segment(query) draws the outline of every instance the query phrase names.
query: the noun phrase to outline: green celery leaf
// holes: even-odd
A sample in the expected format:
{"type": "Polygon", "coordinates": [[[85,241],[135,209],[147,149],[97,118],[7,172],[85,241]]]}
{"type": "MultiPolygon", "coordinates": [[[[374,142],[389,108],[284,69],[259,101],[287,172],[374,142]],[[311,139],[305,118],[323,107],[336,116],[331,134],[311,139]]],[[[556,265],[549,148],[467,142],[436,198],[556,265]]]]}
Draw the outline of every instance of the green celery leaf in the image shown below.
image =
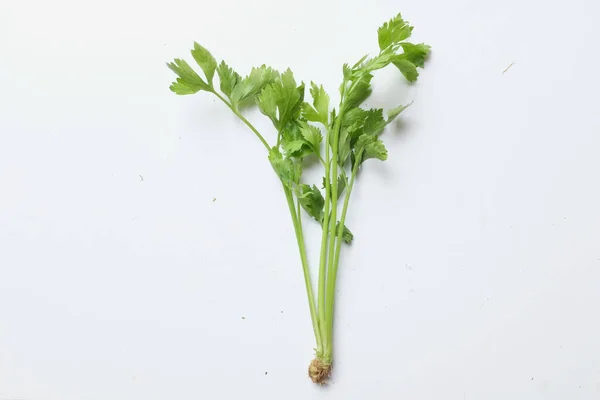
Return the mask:
{"type": "Polygon", "coordinates": [[[324,90],[323,86],[317,86],[315,83],[311,82],[311,87],[310,92],[313,99],[313,104],[314,108],[317,112],[319,117],[319,122],[322,122],[326,127],[328,123],[330,97],[324,90]]]}
{"type": "Polygon", "coordinates": [[[361,164],[368,159],[375,158],[383,161],[387,159],[387,151],[382,141],[375,136],[366,134],[362,134],[358,139],[355,146],[355,150],[356,158],[355,162],[359,162],[361,164]]]}
{"type": "Polygon", "coordinates": [[[279,165],[283,163],[284,159],[283,156],[278,147],[275,146],[270,149],[269,154],[269,160],[276,171],[280,169],[279,165]]]}
{"type": "Polygon", "coordinates": [[[346,244],[351,244],[354,238],[354,236],[352,232],[344,225],[342,236],[342,238],[346,244]]]}
{"type": "Polygon", "coordinates": [[[177,78],[176,82],[173,82],[170,87],[170,90],[179,95],[185,95],[194,94],[201,90],[207,90],[203,85],[199,85],[191,83],[187,83],[180,78],[177,78]]]}
{"type": "Polygon", "coordinates": [[[319,222],[322,222],[324,213],[324,205],[325,201],[319,189],[315,185],[311,186],[304,184],[302,184],[297,187],[296,192],[300,204],[305,211],[312,217],[319,222]]]}
{"type": "Polygon", "coordinates": [[[342,173],[338,176],[337,182],[338,180],[338,187],[337,189],[338,199],[340,198],[348,184],[348,180],[345,172],[342,169],[342,173]]]}
{"type": "Polygon", "coordinates": [[[291,120],[286,126],[279,129],[281,136],[281,140],[283,144],[293,141],[298,140],[303,140],[303,137],[300,131],[300,124],[302,123],[296,120],[291,120]]]}
{"type": "Polygon", "coordinates": [[[362,157],[363,163],[366,159],[375,158],[383,161],[387,159],[387,150],[385,146],[381,140],[377,139],[377,140],[365,146],[365,150],[362,157]]]}
{"type": "Polygon", "coordinates": [[[378,41],[380,49],[383,50],[408,38],[412,34],[413,27],[408,24],[408,22],[403,20],[403,19],[400,13],[388,22],[384,23],[378,30],[378,41]]]}
{"type": "Polygon", "coordinates": [[[281,75],[281,82],[279,85],[275,84],[279,91],[279,94],[277,104],[279,120],[280,126],[285,126],[287,122],[298,117],[303,99],[304,93],[304,86],[302,83],[298,88],[292,72],[289,68],[281,75]]]}
{"type": "MultiPolygon", "coordinates": [[[[350,230],[344,225],[342,233],[342,237],[343,241],[347,244],[351,244],[354,238],[354,236],[350,230]]],[[[336,227],[336,235],[338,231],[339,233],[339,222],[337,222],[336,227]]]]}
{"type": "Polygon", "coordinates": [[[278,131],[284,130],[288,124],[297,119],[300,115],[302,107],[305,89],[303,84],[297,86],[292,72],[289,68],[277,79],[264,88],[257,96],[258,105],[262,113],[269,117],[278,131]]]}
{"type": "Polygon", "coordinates": [[[383,117],[383,109],[371,109],[367,111],[367,116],[365,119],[363,127],[363,133],[376,136],[380,134],[383,130],[385,128],[386,122],[383,117]]]}
{"type": "Polygon", "coordinates": [[[305,101],[302,105],[302,115],[307,121],[316,122],[322,122],[321,117],[317,111],[313,108],[313,106],[306,102],[305,101]]]}
{"type": "Polygon", "coordinates": [[[362,66],[361,70],[367,72],[371,72],[380,69],[384,68],[391,63],[396,55],[393,51],[387,51],[374,58],[370,59],[362,66]]]}
{"type": "Polygon", "coordinates": [[[298,184],[300,180],[302,173],[302,165],[300,161],[291,161],[290,174],[290,179],[296,184],[298,184]]]}
{"type": "Polygon", "coordinates": [[[366,110],[357,107],[347,110],[343,117],[342,126],[345,127],[349,127],[350,130],[354,130],[358,127],[362,126],[368,114],[366,110]]]}
{"type": "Polygon", "coordinates": [[[343,167],[348,159],[351,151],[351,138],[349,130],[346,128],[342,128],[340,132],[340,136],[338,140],[338,151],[337,155],[338,159],[338,165],[343,167]]]}
{"type": "Polygon", "coordinates": [[[370,74],[366,74],[360,77],[355,83],[353,82],[354,87],[346,94],[345,99],[345,104],[347,108],[353,108],[358,106],[364,102],[368,98],[372,92],[370,81],[374,77],[370,74]]]}
{"type": "Polygon", "coordinates": [[[283,149],[285,153],[289,156],[301,156],[301,152],[306,143],[302,140],[292,140],[294,141],[287,142],[283,144],[283,149]]]}
{"type": "Polygon", "coordinates": [[[426,59],[430,52],[431,47],[427,45],[423,44],[416,44],[405,42],[400,44],[403,49],[405,58],[413,64],[418,67],[423,68],[426,59]]]}
{"type": "Polygon", "coordinates": [[[390,123],[402,112],[411,105],[412,105],[412,102],[406,105],[401,105],[397,107],[391,109],[387,111],[388,117],[388,118],[386,122],[386,125],[390,123]]]}
{"type": "Polygon", "coordinates": [[[279,94],[277,89],[274,84],[270,84],[263,89],[257,96],[257,104],[260,110],[265,116],[269,117],[275,126],[277,127],[278,123],[277,114],[277,106],[278,98],[279,94]]]}
{"type": "Polygon", "coordinates": [[[344,64],[343,65],[343,75],[346,80],[348,80],[352,79],[354,72],[352,68],[346,63],[344,64]]]}
{"type": "Polygon", "coordinates": [[[323,138],[321,131],[316,127],[309,124],[305,122],[300,124],[300,133],[305,141],[311,148],[315,154],[320,155],[320,144],[323,138]]]}
{"type": "Polygon", "coordinates": [[[209,51],[196,42],[194,42],[194,49],[190,52],[197,63],[201,68],[204,72],[208,83],[212,88],[212,84],[215,71],[217,67],[217,63],[215,59],[209,51]]]}
{"type": "Polygon", "coordinates": [[[356,62],[352,68],[352,69],[356,69],[357,68],[368,58],[368,54],[365,54],[360,60],[356,62]]]}
{"type": "Polygon", "coordinates": [[[174,59],[174,61],[170,63],[167,63],[167,66],[181,78],[181,82],[189,86],[194,87],[200,87],[200,90],[211,90],[210,86],[195,72],[185,60],[179,59],[174,59]]]}
{"type": "Polygon", "coordinates": [[[405,54],[401,54],[394,59],[393,63],[400,71],[409,82],[413,82],[417,80],[419,74],[415,65],[407,59],[405,54]]]}
{"type": "Polygon", "coordinates": [[[295,161],[289,157],[283,157],[280,151],[277,147],[273,147],[269,152],[269,160],[273,168],[283,183],[292,190],[297,183],[298,185],[302,172],[302,167],[301,163],[295,161]]]}
{"type": "Polygon", "coordinates": [[[335,107],[334,109],[333,107],[330,113],[330,123],[328,128],[331,129],[333,129],[333,127],[335,124],[336,117],[337,115],[335,107]]]}
{"type": "MultiPolygon", "coordinates": [[[[345,114],[341,125],[340,134],[338,141],[338,165],[344,166],[350,155],[352,147],[357,138],[362,132],[365,121],[369,114],[369,112],[363,109],[357,107],[355,108],[350,108],[345,114]]],[[[333,144],[334,136],[330,135],[329,137],[331,146],[333,144]]]]}
{"type": "Polygon", "coordinates": [[[279,73],[273,69],[264,65],[253,68],[250,74],[237,83],[232,90],[230,98],[235,108],[241,101],[255,96],[266,86],[274,82],[279,77],[279,73]]]}
{"type": "Polygon", "coordinates": [[[217,72],[220,80],[220,88],[223,93],[228,97],[230,97],[233,89],[241,79],[240,75],[231,68],[223,61],[222,61],[217,68],[217,72]]]}
{"type": "MultiPolygon", "coordinates": [[[[346,175],[344,171],[342,171],[342,173],[338,178],[338,199],[340,198],[348,183],[348,180],[346,175]]],[[[326,190],[326,179],[324,176],[322,179],[322,188],[326,190]]]]}

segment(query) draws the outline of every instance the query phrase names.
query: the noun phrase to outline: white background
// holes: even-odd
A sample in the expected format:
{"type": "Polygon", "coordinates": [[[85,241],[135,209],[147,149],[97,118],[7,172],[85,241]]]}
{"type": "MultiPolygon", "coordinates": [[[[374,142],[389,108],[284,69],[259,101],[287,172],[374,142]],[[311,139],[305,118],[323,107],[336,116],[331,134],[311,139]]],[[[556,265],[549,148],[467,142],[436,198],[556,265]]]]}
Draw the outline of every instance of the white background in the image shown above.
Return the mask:
{"type": "MultiPolygon", "coordinates": [[[[369,1],[144,1],[4,0],[0,6],[0,399],[38,400],[307,399],[555,400],[600,398],[600,191],[599,52],[598,1],[471,0],[369,1]],[[377,74],[370,106],[391,107],[414,100],[400,124],[384,134],[390,157],[386,163],[368,162],[354,192],[348,223],[355,234],[354,246],[344,252],[338,282],[335,371],[329,387],[315,387],[305,375],[314,344],[298,255],[284,197],[260,143],[225,107],[206,94],[178,98],[167,89],[174,75],[164,65],[174,57],[186,57],[195,39],[243,74],[262,62],[281,70],[291,66],[299,80],[321,82],[336,100],[342,64],[377,51],[376,27],[400,11],[415,26],[414,41],[430,43],[434,51],[418,83],[409,88],[393,68],[377,74]]],[[[316,262],[319,233],[315,225],[305,220],[312,264],[316,262]]],[[[272,139],[273,131],[257,111],[248,115],[272,139]]]]}

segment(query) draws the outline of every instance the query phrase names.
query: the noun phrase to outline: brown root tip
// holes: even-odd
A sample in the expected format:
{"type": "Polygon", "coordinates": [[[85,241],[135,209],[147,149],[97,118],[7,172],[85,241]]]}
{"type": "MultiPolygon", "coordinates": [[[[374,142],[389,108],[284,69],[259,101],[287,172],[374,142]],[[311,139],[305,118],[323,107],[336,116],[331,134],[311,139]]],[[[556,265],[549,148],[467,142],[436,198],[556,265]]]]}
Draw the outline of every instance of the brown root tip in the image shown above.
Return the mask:
{"type": "Polygon", "coordinates": [[[324,384],[330,376],[331,372],[331,364],[327,364],[315,357],[310,364],[308,371],[309,376],[314,383],[320,384],[324,384]]]}

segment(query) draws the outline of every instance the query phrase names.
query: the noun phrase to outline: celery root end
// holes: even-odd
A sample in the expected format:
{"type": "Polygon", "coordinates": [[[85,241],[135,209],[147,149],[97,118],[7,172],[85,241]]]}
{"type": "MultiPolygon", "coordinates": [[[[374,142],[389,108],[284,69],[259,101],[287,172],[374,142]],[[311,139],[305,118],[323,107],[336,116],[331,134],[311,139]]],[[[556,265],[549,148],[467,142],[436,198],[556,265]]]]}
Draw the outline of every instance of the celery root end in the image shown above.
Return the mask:
{"type": "Polygon", "coordinates": [[[330,376],[331,372],[331,364],[326,363],[318,358],[314,358],[310,364],[308,371],[309,376],[314,383],[321,384],[325,384],[330,376]]]}

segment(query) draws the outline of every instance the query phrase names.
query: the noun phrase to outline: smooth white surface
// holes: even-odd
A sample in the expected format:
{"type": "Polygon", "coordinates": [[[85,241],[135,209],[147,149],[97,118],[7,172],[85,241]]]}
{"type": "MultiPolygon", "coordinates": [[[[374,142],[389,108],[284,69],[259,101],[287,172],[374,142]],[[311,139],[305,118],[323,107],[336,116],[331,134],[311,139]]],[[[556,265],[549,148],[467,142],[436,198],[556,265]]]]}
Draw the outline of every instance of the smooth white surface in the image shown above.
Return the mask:
{"type": "MultiPolygon", "coordinates": [[[[599,61],[597,51],[599,3],[590,0],[554,1],[314,1],[104,1],[100,2],[8,0],[0,4],[0,399],[59,400],[284,399],[357,399],[532,400],[597,399],[600,395],[600,189],[599,61]],[[375,76],[375,94],[368,104],[389,107],[414,99],[400,130],[385,133],[390,156],[386,163],[370,162],[356,188],[348,223],[356,235],[355,245],[344,254],[338,283],[335,374],[329,388],[314,387],[305,375],[314,344],[296,246],[284,198],[257,139],[208,94],[177,98],[167,88],[173,77],[164,62],[187,54],[195,39],[242,73],[263,62],[281,70],[291,66],[299,80],[322,82],[334,98],[343,65],[377,49],[376,28],[400,10],[415,27],[415,39],[433,45],[433,54],[417,85],[408,89],[391,69],[375,76]]],[[[306,222],[313,264],[319,239],[316,227],[306,222]]],[[[249,118],[266,130],[269,126],[256,111],[249,118]]]]}

